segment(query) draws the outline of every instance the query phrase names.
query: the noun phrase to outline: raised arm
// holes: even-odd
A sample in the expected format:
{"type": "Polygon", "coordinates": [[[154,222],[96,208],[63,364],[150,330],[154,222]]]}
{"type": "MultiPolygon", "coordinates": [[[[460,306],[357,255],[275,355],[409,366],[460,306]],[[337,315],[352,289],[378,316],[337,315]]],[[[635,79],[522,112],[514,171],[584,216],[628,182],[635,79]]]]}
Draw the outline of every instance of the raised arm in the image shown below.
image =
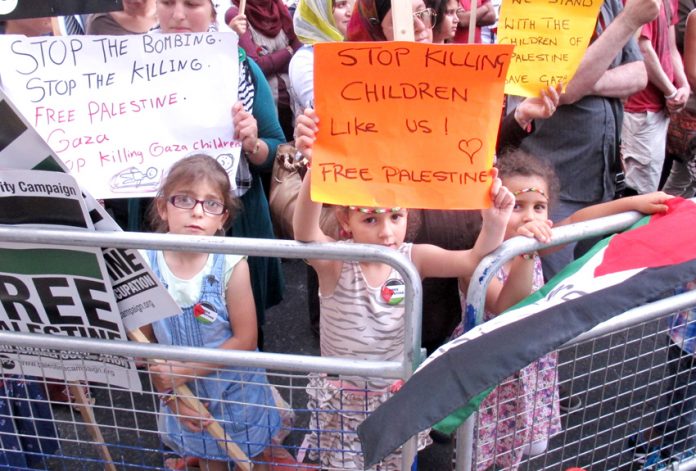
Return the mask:
{"type": "MultiPolygon", "coordinates": [[[[308,170],[303,180],[296,202],[293,218],[293,231],[295,240],[303,242],[332,242],[335,240],[323,232],[320,225],[322,203],[312,202],[310,193],[312,174],[311,168],[312,148],[318,128],[319,121],[313,109],[307,109],[303,114],[297,117],[295,132],[295,146],[309,161],[308,170]]],[[[320,289],[324,292],[332,292],[338,279],[342,265],[342,261],[332,260],[311,259],[306,262],[314,268],[318,275],[320,289]]]]}
{"type": "Polygon", "coordinates": [[[463,279],[469,278],[483,257],[498,247],[503,241],[507,224],[514,205],[514,196],[501,182],[497,177],[497,169],[493,168],[490,173],[494,180],[491,189],[491,198],[493,202],[492,207],[482,211],[483,221],[481,231],[472,250],[461,250],[457,251],[447,250],[428,244],[414,244],[412,251],[412,259],[422,277],[439,277],[444,278],[455,277],[463,279]]]}
{"type": "Polygon", "coordinates": [[[577,211],[567,218],[559,222],[557,226],[581,222],[589,220],[629,211],[638,211],[645,214],[650,214],[666,212],[669,209],[665,202],[673,197],[661,191],[646,194],[622,198],[590,206],[577,211]]]}
{"type": "Polygon", "coordinates": [[[482,211],[482,228],[472,250],[473,255],[477,259],[476,264],[486,255],[499,247],[504,239],[507,225],[515,203],[515,198],[509,190],[502,185],[502,181],[497,176],[499,170],[495,167],[491,169],[491,175],[493,182],[491,189],[492,206],[482,211]]]}
{"type": "MultiPolygon", "coordinates": [[[[295,239],[304,242],[329,242],[334,240],[322,231],[320,225],[320,219],[322,204],[311,201],[311,170],[308,170],[304,178],[299,192],[293,217],[293,230],[295,239]]],[[[295,132],[295,147],[309,160],[308,169],[311,168],[312,149],[318,130],[318,118],[313,109],[307,109],[303,114],[297,117],[295,132]]]]}
{"type": "Polygon", "coordinates": [[[561,98],[561,104],[573,103],[587,95],[597,95],[611,97],[626,97],[644,88],[647,83],[647,76],[643,64],[639,61],[626,63],[612,69],[608,69],[616,56],[621,53],[624,45],[631,40],[636,30],[646,23],[653,20],[659,12],[660,0],[627,0],[625,7],[587,49],[575,75],[566,87],[566,92],[561,98]]]}

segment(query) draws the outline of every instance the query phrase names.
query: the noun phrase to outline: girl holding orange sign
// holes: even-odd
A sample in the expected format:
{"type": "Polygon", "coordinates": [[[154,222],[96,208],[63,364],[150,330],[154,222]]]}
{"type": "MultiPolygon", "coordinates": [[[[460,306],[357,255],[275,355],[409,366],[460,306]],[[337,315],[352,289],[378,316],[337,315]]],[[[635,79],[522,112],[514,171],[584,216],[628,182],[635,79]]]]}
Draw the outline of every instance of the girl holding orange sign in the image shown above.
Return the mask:
{"type": "MultiPolygon", "coordinates": [[[[383,263],[312,259],[308,261],[318,274],[321,312],[320,323],[320,343],[322,356],[378,360],[394,360],[403,356],[404,302],[405,284],[399,273],[383,263]]],[[[350,237],[345,243],[367,243],[395,249],[410,259],[423,277],[469,277],[482,258],[500,244],[512,207],[513,197],[497,178],[497,171],[493,170],[490,176],[492,181],[490,195],[494,206],[482,211],[483,223],[479,237],[471,250],[446,250],[433,245],[405,243],[408,211],[402,208],[335,207],[335,216],[342,229],[350,237]]],[[[381,379],[346,377],[331,378],[324,375],[311,375],[307,389],[312,417],[308,434],[302,448],[309,451],[310,459],[318,461],[322,467],[348,467],[352,469],[363,469],[361,446],[355,431],[366,415],[389,398],[395,385],[381,379]]],[[[326,242],[335,240],[322,232],[319,222],[322,204],[310,201],[311,170],[307,172],[301,188],[294,216],[293,227],[296,240],[308,242],[326,242]]],[[[316,116],[311,110],[298,117],[296,146],[309,160],[317,128],[316,116]]],[[[387,458],[380,469],[401,469],[401,453],[396,453],[387,458]]],[[[419,436],[419,448],[427,445],[427,435],[419,436]]]]}

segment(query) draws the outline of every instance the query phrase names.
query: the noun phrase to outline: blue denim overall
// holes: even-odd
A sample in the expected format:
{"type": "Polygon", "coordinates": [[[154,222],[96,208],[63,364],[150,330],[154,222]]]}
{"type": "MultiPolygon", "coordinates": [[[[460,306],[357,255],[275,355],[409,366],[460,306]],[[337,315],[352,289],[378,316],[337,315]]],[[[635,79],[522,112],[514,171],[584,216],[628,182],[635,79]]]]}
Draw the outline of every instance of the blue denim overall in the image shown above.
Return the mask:
{"type": "MultiPolygon", "coordinates": [[[[251,458],[259,454],[270,444],[271,438],[279,429],[280,419],[263,368],[234,367],[234,370],[222,369],[211,372],[208,376],[195,379],[187,384],[198,398],[206,404],[209,411],[225,430],[227,435],[251,458]]],[[[209,317],[197,320],[194,315],[194,306],[182,306],[182,314],[157,321],[152,324],[158,343],[162,344],[216,348],[233,335],[226,306],[223,283],[224,269],[224,255],[213,255],[214,259],[211,273],[203,277],[200,299],[198,303],[213,307],[218,316],[211,322],[209,317]]],[[[229,460],[223,443],[218,444],[217,440],[206,432],[191,432],[178,420],[176,412],[162,404],[158,425],[163,440],[168,446],[186,456],[195,456],[212,460],[229,460]]],[[[148,251],[151,266],[156,276],[162,280],[156,252],[148,251]]]]}

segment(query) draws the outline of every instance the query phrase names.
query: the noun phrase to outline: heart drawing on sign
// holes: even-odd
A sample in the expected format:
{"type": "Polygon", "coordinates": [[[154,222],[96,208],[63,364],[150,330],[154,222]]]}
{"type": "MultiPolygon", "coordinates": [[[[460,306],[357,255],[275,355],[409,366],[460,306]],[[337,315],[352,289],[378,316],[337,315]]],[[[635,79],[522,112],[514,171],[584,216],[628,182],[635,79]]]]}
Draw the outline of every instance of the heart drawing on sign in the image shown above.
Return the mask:
{"type": "Polygon", "coordinates": [[[476,137],[471,139],[463,139],[459,141],[458,145],[458,149],[463,153],[469,158],[471,164],[473,165],[474,157],[482,148],[482,141],[476,137]]]}

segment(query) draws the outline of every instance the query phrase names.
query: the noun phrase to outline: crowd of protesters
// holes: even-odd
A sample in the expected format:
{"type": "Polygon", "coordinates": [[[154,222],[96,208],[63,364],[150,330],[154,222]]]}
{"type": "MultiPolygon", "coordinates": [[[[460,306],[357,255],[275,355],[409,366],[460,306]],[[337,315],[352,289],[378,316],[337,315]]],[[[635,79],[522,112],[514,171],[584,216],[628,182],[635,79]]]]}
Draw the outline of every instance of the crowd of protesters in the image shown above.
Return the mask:
{"type": "MultiPolygon", "coordinates": [[[[695,0],[604,0],[588,47],[573,78],[532,98],[506,97],[497,149],[498,159],[530,157],[529,166],[555,174],[540,185],[523,185],[512,192],[521,201],[534,197],[543,201],[543,221],[561,222],[587,208],[631,195],[652,195],[694,196],[696,189],[696,100],[691,92],[696,80],[696,4],[695,0]]],[[[240,99],[232,111],[235,136],[243,145],[233,195],[240,203],[239,209],[216,207],[217,199],[205,194],[167,195],[168,200],[154,199],[155,215],[184,210],[202,218],[218,216],[226,223],[214,228],[235,237],[292,238],[293,233],[279,233],[281,216],[291,228],[295,206],[276,214],[269,204],[272,168],[285,143],[300,137],[311,143],[315,132],[314,95],[314,44],[332,41],[394,41],[390,0],[251,0],[220,5],[210,0],[123,0],[123,11],[62,18],[63,34],[165,34],[172,32],[203,32],[229,28],[240,36],[240,75],[237,92],[240,99]]],[[[456,251],[471,250],[483,228],[480,211],[412,210],[407,220],[400,208],[353,208],[354,214],[336,212],[338,222],[321,226],[322,236],[307,225],[295,225],[303,240],[356,239],[360,223],[398,226],[404,241],[456,251]]],[[[411,0],[415,41],[430,43],[495,43],[500,2],[484,0],[472,11],[470,0],[411,0]]],[[[423,346],[430,352],[449,339],[461,319],[461,280],[454,277],[424,281],[423,346]]],[[[256,312],[255,332],[245,324],[245,333],[255,342],[244,349],[263,349],[264,310],[282,302],[284,283],[279,259],[251,257],[243,264],[256,312]]],[[[324,335],[338,335],[322,316],[336,301],[325,286],[327,278],[336,286],[341,264],[321,264],[321,294],[314,273],[309,269],[309,318],[324,335]]],[[[583,251],[581,244],[569,244],[551,254],[526,259],[537,287],[560,271],[583,251]]],[[[682,359],[676,372],[689,373],[693,353],[692,311],[676,316],[671,332],[670,354],[682,359]]],[[[149,225],[143,222],[145,201],[107,201],[107,206],[123,229],[138,230],[149,225]]],[[[1,26],[4,34],[50,35],[58,32],[50,18],[5,21],[1,26]]],[[[568,394],[552,392],[551,407],[576,408],[568,394]]],[[[516,469],[521,453],[514,460],[490,461],[483,469],[516,469]]],[[[649,439],[635,436],[631,445],[655,456],[649,439]]],[[[299,200],[318,226],[321,208],[299,200]]],[[[319,383],[340,389],[346,385],[328,378],[313,378],[319,383]]],[[[311,160],[311,146],[296,142],[299,153],[311,160]]],[[[21,383],[22,378],[5,378],[5,391],[21,383]]],[[[677,433],[664,426],[659,433],[676,440],[677,433]]],[[[686,452],[694,445],[685,438],[678,453],[686,452]]],[[[559,431],[558,417],[551,412],[554,434],[559,431]]],[[[44,391],[26,391],[27,395],[43,399],[44,391]]],[[[335,460],[315,458],[325,465],[336,465],[335,460]]],[[[302,195],[299,184],[293,191],[292,199],[302,195]]],[[[298,164],[297,176],[310,171],[298,164]]],[[[523,235],[543,237],[532,223],[535,232],[523,235]]],[[[659,457],[666,459],[663,447],[656,449],[659,457]]],[[[666,423],[680,422],[669,413],[666,423]]],[[[334,214],[329,208],[323,208],[329,220],[334,214]]],[[[321,449],[319,437],[311,443],[321,449]]],[[[185,446],[181,453],[196,453],[185,446]]],[[[440,273],[450,273],[440,264],[440,273]]]]}

